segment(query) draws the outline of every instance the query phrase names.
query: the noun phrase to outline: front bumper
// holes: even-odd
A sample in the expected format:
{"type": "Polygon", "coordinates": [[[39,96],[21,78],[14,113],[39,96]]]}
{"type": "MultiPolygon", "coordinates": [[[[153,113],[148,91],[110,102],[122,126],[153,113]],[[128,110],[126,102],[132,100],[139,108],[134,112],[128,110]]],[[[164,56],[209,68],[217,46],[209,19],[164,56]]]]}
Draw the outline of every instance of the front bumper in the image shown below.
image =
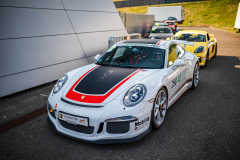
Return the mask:
{"type": "MultiPolygon", "coordinates": [[[[56,132],[69,137],[80,140],[88,142],[100,144],[113,143],[125,143],[132,142],[138,140],[148,133],[152,128],[150,123],[151,119],[151,113],[152,103],[146,102],[140,102],[137,106],[130,108],[123,109],[123,107],[120,100],[115,100],[101,108],[85,108],[67,104],[63,102],[59,101],[57,104],[57,108],[54,112],[55,118],[54,118],[53,114],[49,112],[50,109],[48,109],[48,113],[49,116],[47,120],[51,129],[56,132]],[[63,124],[61,120],[58,118],[59,112],[67,113],[73,115],[79,116],[78,112],[82,116],[89,117],[89,127],[85,127],[86,131],[84,131],[84,127],[80,126],[80,128],[76,129],[78,125],[73,125],[66,122],[63,124]],[[113,123],[106,122],[106,120],[111,118],[123,116],[128,116],[130,115],[138,118],[138,120],[133,121],[129,121],[129,129],[122,133],[114,133],[114,130],[117,130],[113,123]],[[149,116],[149,121],[142,123],[144,124],[139,126],[139,121],[141,122],[149,116]],[[108,125],[113,127],[109,129],[108,125]],[[138,123],[138,125],[136,128],[136,123],[138,123]],[[116,107],[113,109],[114,104],[116,107]],[[88,132],[90,128],[91,132],[88,132]]],[[[115,123],[121,123],[120,121],[115,123]]]]}
{"type": "Polygon", "coordinates": [[[206,53],[196,53],[198,54],[194,54],[197,56],[200,63],[199,64],[200,66],[204,66],[205,65],[206,57],[206,53]]]}
{"type": "Polygon", "coordinates": [[[87,142],[98,144],[103,144],[120,143],[127,143],[136,141],[140,139],[146,135],[146,134],[152,130],[151,126],[145,131],[139,135],[135,137],[123,139],[108,139],[94,140],[90,140],[84,139],[69,135],[70,134],[66,134],[57,130],[55,126],[49,117],[48,116],[47,121],[51,129],[55,132],[71,138],[87,142]]]}

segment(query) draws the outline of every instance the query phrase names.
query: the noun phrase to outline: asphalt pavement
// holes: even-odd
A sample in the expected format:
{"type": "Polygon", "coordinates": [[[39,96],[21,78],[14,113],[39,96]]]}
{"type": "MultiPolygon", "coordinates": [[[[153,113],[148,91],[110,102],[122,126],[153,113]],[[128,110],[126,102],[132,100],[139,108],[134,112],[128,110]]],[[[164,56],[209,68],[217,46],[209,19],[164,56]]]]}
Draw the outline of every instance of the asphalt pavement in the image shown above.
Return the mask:
{"type": "MultiPolygon", "coordinates": [[[[167,110],[167,114],[164,123],[159,130],[152,131],[138,141],[126,144],[119,144],[97,145],[72,139],[58,134],[52,131],[47,123],[47,116],[46,114],[35,119],[6,131],[0,134],[0,159],[240,159],[240,35],[235,34],[211,28],[179,27],[179,30],[184,29],[195,29],[206,30],[209,34],[214,34],[218,44],[218,50],[217,57],[210,60],[208,66],[200,68],[200,77],[199,86],[194,90],[188,90],[167,110]]],[[[47,96],[42,96],[49,94],[52,88],[53,84],[47,84],[42,86],[1,99],[0,104],[1,109],[0,114],[1,125],[19,117],[17,114],[23,115],[46,105],[47,96]]]]}

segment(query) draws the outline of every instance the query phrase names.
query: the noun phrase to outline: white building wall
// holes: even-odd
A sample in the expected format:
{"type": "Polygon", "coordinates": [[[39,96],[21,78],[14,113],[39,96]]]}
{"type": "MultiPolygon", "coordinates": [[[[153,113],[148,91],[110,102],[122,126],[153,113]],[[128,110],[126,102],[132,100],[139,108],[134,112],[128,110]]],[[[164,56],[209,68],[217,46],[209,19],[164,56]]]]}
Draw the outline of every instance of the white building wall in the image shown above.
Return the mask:
{"type": "Polygon", "coordinates": [[[0,0],[0,84],[1,88],[0,93],[0,97],[4,96],[46,83],[57,79],[70,70],[95,62],[93,58],[96,54],[102,54],[107,50],[108,44],[108,40],[110,36],[123,35],[127,33],[112,0],[23,0],[0,0]]]}

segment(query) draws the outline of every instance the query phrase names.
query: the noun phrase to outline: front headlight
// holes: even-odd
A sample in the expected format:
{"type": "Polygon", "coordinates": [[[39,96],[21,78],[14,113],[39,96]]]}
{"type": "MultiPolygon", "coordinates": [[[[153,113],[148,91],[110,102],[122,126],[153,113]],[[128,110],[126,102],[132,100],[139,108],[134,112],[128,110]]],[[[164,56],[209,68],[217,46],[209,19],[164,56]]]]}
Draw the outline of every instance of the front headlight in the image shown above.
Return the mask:
{"type": "Polygon", "coordinates": [[[205,47],[201,46],[197,48],[194,53],[199,53],[203,52],[204,48],[205,47]]]}
{"type": "Polygon", "coordinates": [[[145,86],[142,84],[138,84],[134,86],[127,91],[124,97],[123,101],[125,106],[130,107],[134,106],[141,102],[141,100],[143,100],[145,96],[147,91],[145,86]]]}
{"type": "Polygon", "coordinates": [[[53,93],[57,93],[64,85],[66,82],[68,78],[68,77],[69,76],[65,75],[59,79],[53,88],[53,93]]]}

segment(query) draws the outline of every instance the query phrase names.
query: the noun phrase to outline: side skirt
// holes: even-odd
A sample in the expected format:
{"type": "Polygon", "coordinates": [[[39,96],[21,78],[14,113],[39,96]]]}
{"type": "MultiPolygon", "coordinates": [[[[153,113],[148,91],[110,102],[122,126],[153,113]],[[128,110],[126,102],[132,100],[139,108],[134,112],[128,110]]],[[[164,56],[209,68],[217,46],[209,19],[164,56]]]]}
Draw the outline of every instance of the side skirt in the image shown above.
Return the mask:
{"type": "Polygon", "coordinates": [[[188,82],[188,83],[184,85],[176,95],[171,99],[169,103],[168,108],[170,108],[173,103],[186,91],[191,88],[192,84],[192,82],[188,82]]]}

